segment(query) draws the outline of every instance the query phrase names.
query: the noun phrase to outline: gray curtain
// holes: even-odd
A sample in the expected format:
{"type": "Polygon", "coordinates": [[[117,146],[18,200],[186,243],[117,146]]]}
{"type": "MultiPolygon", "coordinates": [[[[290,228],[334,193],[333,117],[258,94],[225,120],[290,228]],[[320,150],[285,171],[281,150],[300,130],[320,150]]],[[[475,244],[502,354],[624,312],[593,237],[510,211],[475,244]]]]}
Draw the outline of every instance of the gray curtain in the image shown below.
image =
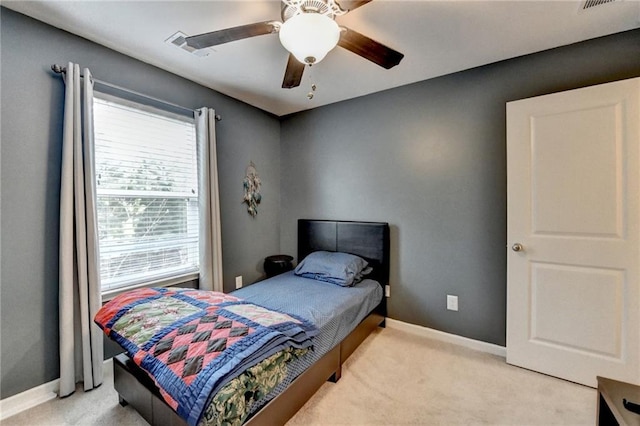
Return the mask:
{"type": "Polygon", "coordinates": [[[103,379],[103,339],[101,330],[93,323],[93,318],[101,305],[101,293],[98,268],[99,264],[97,223],[95,213],[95,192],[93,128],[92,108],[93,84],[90,71],[85,68],[82,89],[79,65],[70,62],[67,66],[64,113],[60,213],[59,292],[60,349],[60,397],[66,396],[74,392],[76,383],[83,380],[85,391],[99,386],[103,379]]]}
{"type": "Polygon", "coordinates": [[[218,179],[216,149],[215,120],[215,110],[207,108],[201,108],[196,111],[195,115],[197,146],[198,144],[199,191],[200,237],[199,242],[200,264],[200,272],[199,281],[201,289],[223,292],[222,255],[218,179]]]}

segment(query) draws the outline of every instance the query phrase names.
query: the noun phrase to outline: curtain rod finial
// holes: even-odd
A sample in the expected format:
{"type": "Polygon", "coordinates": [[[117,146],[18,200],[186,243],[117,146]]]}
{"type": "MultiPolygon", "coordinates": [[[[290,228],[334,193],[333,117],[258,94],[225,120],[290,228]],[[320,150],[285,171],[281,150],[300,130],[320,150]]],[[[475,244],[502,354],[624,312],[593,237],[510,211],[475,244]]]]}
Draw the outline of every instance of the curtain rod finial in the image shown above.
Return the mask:
{"type": "Polygon", "coordinates": [[[56,73],[62,73],[66,72],[66,68],[57,64],[53,64],[52,66],[51,64],[51,69],[56,73]]]}

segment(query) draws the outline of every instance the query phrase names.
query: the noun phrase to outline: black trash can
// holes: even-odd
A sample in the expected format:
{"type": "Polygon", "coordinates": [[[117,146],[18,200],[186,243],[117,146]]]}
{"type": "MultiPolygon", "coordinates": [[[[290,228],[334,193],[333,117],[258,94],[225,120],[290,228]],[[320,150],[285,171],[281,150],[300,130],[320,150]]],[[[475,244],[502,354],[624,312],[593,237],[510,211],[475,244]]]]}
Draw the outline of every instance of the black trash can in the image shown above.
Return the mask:
{"type": "Polygon", "coordinates": [[[293,262],[293,257],[288,255],[273,255],[265,258],[264,265],[264,269],[267,276],[269,278],[291,270],[293,269],[292,260],[293,262]]]}

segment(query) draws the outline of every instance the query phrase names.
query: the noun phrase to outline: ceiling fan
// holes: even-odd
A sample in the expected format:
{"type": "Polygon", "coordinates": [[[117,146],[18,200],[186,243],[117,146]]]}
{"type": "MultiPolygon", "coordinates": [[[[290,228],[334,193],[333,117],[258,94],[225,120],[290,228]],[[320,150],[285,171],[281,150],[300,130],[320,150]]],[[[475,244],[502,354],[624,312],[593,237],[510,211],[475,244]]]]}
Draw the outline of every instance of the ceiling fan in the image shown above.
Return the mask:
{"type": "Polygon", "coordinates": [[[405,55],[353,30],[338,26],[334,17],[342,15],[368,3],[373,0],[281,0],[281,15],[282,21],[265,21],[206,33],[185,38],[187,45],[196,49],[201,49],[255,36],[278,33],[282,44],[290,53],[282,86],[284,88],[293,88],[300,85],[305,66],[318,63],[337,45],[358,55],[388,70],[399,64],[405,55]]]}

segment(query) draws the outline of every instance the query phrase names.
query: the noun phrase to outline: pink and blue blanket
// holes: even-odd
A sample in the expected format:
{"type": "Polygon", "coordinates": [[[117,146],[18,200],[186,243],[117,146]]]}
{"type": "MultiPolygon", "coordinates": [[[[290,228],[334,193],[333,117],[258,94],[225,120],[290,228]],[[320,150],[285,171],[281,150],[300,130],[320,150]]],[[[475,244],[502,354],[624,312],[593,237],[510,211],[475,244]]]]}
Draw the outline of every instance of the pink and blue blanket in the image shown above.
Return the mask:
{"type": "Polygon", "coordinates": [[[197,425],[210,400],[225,384],[248,368],[253,366],[277,352],[289,348],[307,349],[312,347],[311,338],[317,334],[317,329],[306,320],[289,314],[274,311],[223,293],[177,288],[145,288],[131,291],[118,296],[104,305],[95,317],[95,321],[106,334],[122,346],[127,352],[130,358],[153,378],[166,402],[191,425],[197,425]]]}

